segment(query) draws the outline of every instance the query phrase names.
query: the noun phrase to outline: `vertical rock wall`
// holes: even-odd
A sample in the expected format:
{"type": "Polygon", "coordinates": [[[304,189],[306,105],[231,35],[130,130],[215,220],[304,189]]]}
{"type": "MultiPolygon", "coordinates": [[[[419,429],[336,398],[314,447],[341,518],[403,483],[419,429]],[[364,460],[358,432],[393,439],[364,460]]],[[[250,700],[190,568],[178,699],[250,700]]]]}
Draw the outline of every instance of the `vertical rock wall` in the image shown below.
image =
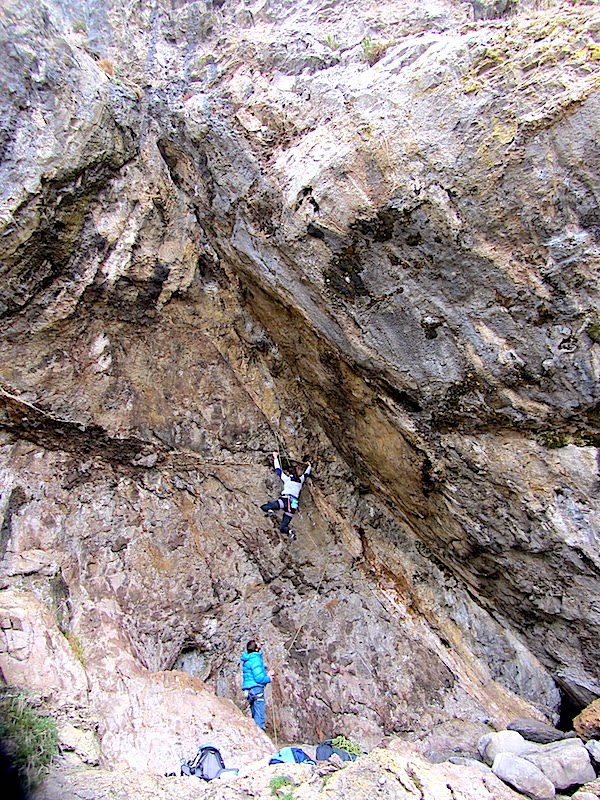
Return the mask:
{"type": "MultiPolygon", "coordinates": [[[[516,715],[557,712],[556,680],[579,703],[597,695],[597,417],[597,35],[600,24],[584,3],[563,3],[556,14],[448,1],[324,9],[312,2],[247,7],[238,3],[135,6],[9,3],[2,18],[6,129],[3,140],[1,393],[2,401],[2,578],[4,591],[36,596],[61,630],[81,643],[88,691],[80,706],[98,723],[106,755],[141,765],[145,738],[127,748],[127,713],[146,728],[133,685],[118,683],[107,649],[137,681],[184,664],[220,695],[242,704],[237,658],[248,637],[258,635],[277,674],[270,703],[285,739],[320,738],[339,726],[371,745],[386,733],[405,732],[438,747],[449,719],[461,718],[465,740],[516,715]],[[280,447],[291,465],[312,458],[316,474],[303,493],[297,540],[289,544],[256,507],[279,490],[268,455],[280,447]],[[129,698],[122,713],[105,698],[116,691],[129,698]]],[[[27,683],[7,632],[2,671],[27,683]]],[[[230,748],[241,747],[226,711],[214,711],[230,748]]],[[[192,736],[193,724],[173,715],[168,737],[192,736]]],[[[6,632],[28,616],[12,600],[6,606],[6,632]]],[[[68,703],[58,685],[54,702],[68,703]]]]}

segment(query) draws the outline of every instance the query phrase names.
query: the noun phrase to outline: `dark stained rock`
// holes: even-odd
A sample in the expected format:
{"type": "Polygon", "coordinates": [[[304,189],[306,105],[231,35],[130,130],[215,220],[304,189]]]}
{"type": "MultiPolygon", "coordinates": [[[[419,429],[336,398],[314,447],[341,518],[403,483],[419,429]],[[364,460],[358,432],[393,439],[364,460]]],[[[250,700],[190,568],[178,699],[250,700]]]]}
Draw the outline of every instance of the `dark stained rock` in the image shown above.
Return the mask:
{"type": "Polygon", "coordinates": [[[507,729],[516,731],[529,741],[540,743],[548,743],[571,737],[575,735],[573,732],[566,733],[555,728],[538,720],[530,719],[521,719],[512,721],[507,725],[507,729]]]}

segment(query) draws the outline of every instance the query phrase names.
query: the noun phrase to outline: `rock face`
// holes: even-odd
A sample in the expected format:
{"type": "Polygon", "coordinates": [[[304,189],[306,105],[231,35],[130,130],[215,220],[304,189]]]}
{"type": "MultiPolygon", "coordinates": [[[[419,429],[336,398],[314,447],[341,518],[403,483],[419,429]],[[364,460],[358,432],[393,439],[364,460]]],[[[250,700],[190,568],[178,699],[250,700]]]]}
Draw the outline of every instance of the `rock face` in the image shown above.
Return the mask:
{"type": "Polygon", "coordinates": [[[258,636],[277,675],[268,698],[271,730],[289,741],[322,739],[338,726],[372,747],[384,734],[406,732],[426,750],[440,747],[448,721],[459,719],[470,741],[518,716],[557,719],[559,686],[582,705],[599,695],[598,440],[600,321],[598,314],[598,93],[600,16],[588,3],[558,3],[550,14],[530,4],[439,1],[365,4],[160,2],[136,5],[12,1],[2,8],[0,45],[2,78],[0,410],[2,671],[7,681],[45,692],[59,713],[67,713],[69,681],[87,725],[97,724],[103,756],[138,767],[157,762],[160,716],[168,715],[166,746],[217,732],[248,759],[268,747],[259,733],[242,746],[238,657],[248,638],[258,636]],[[280,490],[268,454],[279,449],[288,468],[311,457],[316,473],[302,495],[295,543],[286,542],[256,506],[280,490]],[[43,642],[32,635],[36,614],[50,634],[43,642]],[[50,671],[39,682],[23,653],[50,671]]]}
{"type": "Polygon", "coordinates": [[[62,723],[60,734],[62,746],[79,754],[84,763],[97,763],[98,740],[103,758],[113,765],[120,764],[141,771],[164,773],[178,769],[182,754],[194,755],[200,742],[212,741],[222,750],[224,758],[243,764],[271,753],[272,745],[268,738],[228,700],[218,697],[198,679],[177,671],[149,672],[128,654],[121,632],[115,628],[110,609],[96,607],[95,642],[87,638],[85,646],[76,638],[63,635],[45,607],[29,593],[6,590],[0,595],[1,613],[4,622],[1,663],[3,676],[9,685],[28,688],[49,699],[63,720],[75,718],[78,724],[62,723]],[[95,730],[85,730],[90,718],[96,722],[95,730]]]}

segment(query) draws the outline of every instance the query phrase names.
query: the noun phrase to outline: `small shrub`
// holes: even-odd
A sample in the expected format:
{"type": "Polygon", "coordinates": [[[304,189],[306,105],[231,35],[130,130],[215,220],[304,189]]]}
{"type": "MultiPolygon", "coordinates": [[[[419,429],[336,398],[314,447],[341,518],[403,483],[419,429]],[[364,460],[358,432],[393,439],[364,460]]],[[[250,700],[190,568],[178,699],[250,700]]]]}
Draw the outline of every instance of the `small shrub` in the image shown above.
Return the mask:
{"type": "Polygon", "coordinates": [[[78,33],[87,33],[87,29],[85,21],[82,19],[73,20],[72,27],[73,32],[78,33]]]}
{"type": "Polygon", "coordinates": [[[328,34],[325,39],[324,43],[332,50],[336,50],[339,49],[340,45],[330,34],[328,34]]]}
{"type": "Polygon", "coordinates": [[[362,42],[362,58],[371,65],[375,64],[384,54],[391,44],[390,42],[376,42],[367,37],[362,42]]]}
{"type": "Polygon", "coordinates": [[[288,794],[282,797],[279,792],[283,787],[288,786],[295,786],[294,782],[286,775],[279,775],[273,777],[270,782],[271,794],[279,796],[279,800],[289,800],[289,798],[293,798],[292,794],[288,794]]]}
{"type": "Polygon", "coordinates": [[[46,774],[54,756],[58,753],[58,734],[54,719],[38,715],[27,702],[25,696],[21,694],[17,696],[3,695],[0,699],[0,738],[5,744],[8,755],[14,762],[24,784],[30,790],[39,785],[46,774]]]}

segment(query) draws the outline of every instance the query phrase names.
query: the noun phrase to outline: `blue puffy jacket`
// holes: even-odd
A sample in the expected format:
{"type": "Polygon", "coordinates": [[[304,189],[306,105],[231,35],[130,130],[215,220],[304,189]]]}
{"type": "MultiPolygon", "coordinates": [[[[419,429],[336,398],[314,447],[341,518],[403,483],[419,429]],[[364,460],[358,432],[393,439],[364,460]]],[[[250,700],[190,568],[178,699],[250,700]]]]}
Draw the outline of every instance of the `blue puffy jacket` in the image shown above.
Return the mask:
{"type": "Polygon", "coordinates": [[[246,690],[256,686],[263,686],[272,681],[266,671],[261,652],[250,652],[244,651],[241,657],[242,667],[242,689],[246,690]]]}

